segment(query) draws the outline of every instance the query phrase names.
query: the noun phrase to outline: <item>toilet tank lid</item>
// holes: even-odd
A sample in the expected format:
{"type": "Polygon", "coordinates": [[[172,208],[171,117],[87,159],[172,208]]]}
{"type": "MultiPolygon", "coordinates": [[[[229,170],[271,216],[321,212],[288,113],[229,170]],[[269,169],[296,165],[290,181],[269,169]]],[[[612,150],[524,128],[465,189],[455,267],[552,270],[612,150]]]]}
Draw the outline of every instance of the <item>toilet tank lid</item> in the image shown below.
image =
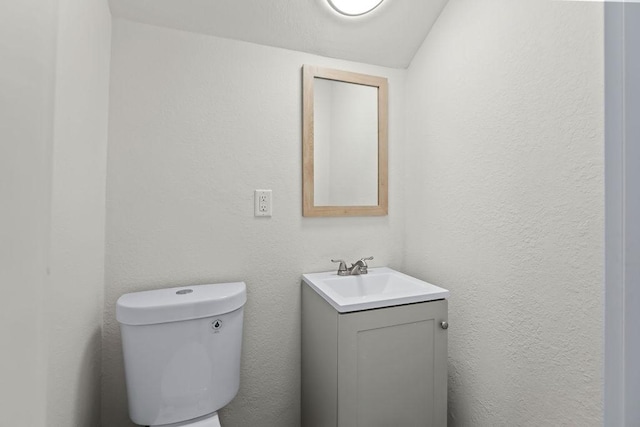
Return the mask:
{"type": "Polygon", "coordinates": [[[124,294],[118,300],[116,306],[116,317],[119,323],[130,325],[146,325],[194,319],[224,314],[238,309],[246,303],[246,286],[244,282],[227,283],[177,287],[124,294]]]}

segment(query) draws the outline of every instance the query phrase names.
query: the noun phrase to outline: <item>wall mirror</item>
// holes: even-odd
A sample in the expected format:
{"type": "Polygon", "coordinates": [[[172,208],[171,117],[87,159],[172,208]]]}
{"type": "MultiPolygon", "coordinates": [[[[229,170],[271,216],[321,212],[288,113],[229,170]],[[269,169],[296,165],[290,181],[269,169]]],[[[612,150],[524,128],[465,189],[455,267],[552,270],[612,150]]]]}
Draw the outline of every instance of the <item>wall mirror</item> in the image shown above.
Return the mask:
{"type": "Polygon", "coordinates": [[[319,67],[303,65],[303,216],[361,216],[388,215],[388,157],[387,152],[388,124],[388,88],[387,79],[373,76],[319,67]]]}

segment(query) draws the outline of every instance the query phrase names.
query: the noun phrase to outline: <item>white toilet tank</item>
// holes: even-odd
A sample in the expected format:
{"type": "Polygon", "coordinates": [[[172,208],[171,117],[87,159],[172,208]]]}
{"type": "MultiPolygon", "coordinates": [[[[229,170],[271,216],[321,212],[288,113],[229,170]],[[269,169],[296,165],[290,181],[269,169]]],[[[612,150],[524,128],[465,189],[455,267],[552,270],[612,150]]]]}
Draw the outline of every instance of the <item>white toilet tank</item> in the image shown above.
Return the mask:
{"type": "Polygon", "coordinates": [[[203,285],[139,292],[122,295],[117,301],[116,316],[121,328],[130,417],[134,423],[141,425],[161,425],[190,420],[219,410],[234,398],[239,388],[241,347],[243,323],[243,307],[246,301],[246,287],[244,282],[203,285]]]}

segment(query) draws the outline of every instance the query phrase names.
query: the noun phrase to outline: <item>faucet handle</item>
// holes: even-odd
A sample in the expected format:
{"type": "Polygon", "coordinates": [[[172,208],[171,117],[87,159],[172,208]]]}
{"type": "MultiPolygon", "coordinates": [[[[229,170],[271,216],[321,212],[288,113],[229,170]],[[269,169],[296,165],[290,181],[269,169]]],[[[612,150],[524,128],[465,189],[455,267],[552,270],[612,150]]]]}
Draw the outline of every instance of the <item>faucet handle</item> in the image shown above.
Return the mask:
{"type": "Polygon", "coordinates": [[[367,265],[366,261],[369,261],[375,259],[373,258],[375,257],[371,256],[366,258],[361,258],[360,261],[361,261],[365,264],[364,265],[366,269],[367,265]]]}
{"type": "Polygon", "coordinates": [[[342,276],[347,275],[349,274],[346,263],[344,260],[339,259],[337,260],[331,259],[331,262],[336,263],[340,263],[337,274],[342,276]]]}

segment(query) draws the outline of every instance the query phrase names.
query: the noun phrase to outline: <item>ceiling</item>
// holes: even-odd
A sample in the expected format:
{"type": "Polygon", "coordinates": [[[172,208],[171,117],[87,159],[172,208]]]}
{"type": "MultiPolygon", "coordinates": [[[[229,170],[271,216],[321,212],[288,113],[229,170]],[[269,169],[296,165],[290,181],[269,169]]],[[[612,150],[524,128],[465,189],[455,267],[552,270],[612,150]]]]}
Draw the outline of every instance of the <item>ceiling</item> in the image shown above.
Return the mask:
{"type": "Polygon", "coordinates": [[[311,53],[329,57],[397,68],[407,67],[448,0],[386,0],[371,13],[360,17],[348,17],[340,15],[331,8],[325,0],[110,0],[113,16],[149,24],[311,53]]]}

